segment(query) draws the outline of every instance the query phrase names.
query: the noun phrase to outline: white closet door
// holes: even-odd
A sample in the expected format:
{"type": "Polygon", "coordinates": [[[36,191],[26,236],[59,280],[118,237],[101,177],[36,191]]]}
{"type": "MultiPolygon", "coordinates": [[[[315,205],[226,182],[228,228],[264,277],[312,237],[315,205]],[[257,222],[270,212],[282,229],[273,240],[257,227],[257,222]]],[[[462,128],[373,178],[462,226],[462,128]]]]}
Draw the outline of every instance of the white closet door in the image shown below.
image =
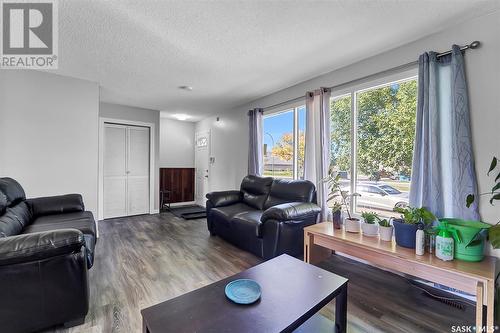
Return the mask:
{"type": "Polygon", "coordinates": [[[109,218],[123,216],[127,216],[127,128],[123,126],[119,126],[110,124],[105,124],[104,131],[104,154],[103,185],[104,189],[103,194],[104,214],[104,218],[109,218]]]}
{"type": "Polygon", "coordinates": [[[133,215],[146,214],[150,212],[149,208],[150,198],[150,128],[110,124],[104,124],[103,194],[103,202],[104,206],[103,213],[105,219],[133,215]]]}
{"type": "Polygon", "coordinates": [[[149,178],[150,174],[150,155],[150,137],[149,128],[137,127],[128,127],[128,186],[127,190],[128,204],[128,215],[136,215],[149,213],[149,207],[150,197],[149,199],[150,190],[149,186],[150,182],[149,178]]]}

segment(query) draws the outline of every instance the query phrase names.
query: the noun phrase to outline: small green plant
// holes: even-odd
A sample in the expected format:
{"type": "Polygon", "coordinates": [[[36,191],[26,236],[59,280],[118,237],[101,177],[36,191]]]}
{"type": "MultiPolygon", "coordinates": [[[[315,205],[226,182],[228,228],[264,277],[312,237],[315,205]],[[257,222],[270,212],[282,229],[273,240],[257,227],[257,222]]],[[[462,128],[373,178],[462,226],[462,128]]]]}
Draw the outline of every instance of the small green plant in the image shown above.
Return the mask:
{"type": "MultiPolygon", "coordinates": [[[[500,248],[500,220],[497,223],[488,229],[488,237],[490,242],[495,249],[500,248]]],[[[491,195],[489,202],[493,206],[493,202],[500,199],[500,171],[496,176],[494,180],[494,184],[490,192],[481,193],[477,196],[491,195]]],[[[487,174],[489,176],[491,172],[495,171],[497,169],[498,161],[497,157],[493,157],[487,174]]],[[[466,198],[466,207],[469,208],[475,200],[475,196],[473,194],[469,194],[466,198]]]]}
{"type": "Polygon", "coordinates": [[[389,227],[391,226],[389,220],[387,219],[381,219],[381,218],[377,216],[377,221],[380,226],[385,227],[389,227]]]}
{"type": "Polygon", "coordinates": [[[403,220],[405,224],[413,224],[424,223],[426,226],[429,225],[437,219],[434,214],[424,207],[419,208],[407,206],[403,208],[399,207],[394,208],[394,211],[400,213],[403,220]]]}
{"type": "Polygon", "coordinates": [[[376,219],[378,218],[378,214],[374,212],[370,212],[364,211],[366,212],[362,212],[361,216],[362,216],[365,222],[365,223],[370,224],[375,224],[376,219]]]}

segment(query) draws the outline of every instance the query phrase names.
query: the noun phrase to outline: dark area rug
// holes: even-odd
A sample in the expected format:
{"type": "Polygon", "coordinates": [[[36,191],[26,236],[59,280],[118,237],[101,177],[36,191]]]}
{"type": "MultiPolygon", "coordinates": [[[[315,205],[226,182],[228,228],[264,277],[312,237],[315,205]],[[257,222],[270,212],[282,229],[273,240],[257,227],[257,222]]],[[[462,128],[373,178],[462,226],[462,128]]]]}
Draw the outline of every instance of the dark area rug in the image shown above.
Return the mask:
{"type": "Polygon", "coordinates": [[[187,220],[192,219],[206,218],[206,211],[204,207],[197,205],[186,205],[184,206],[172,207],[169,211],[177,217],[182,218],[187,220]]]}

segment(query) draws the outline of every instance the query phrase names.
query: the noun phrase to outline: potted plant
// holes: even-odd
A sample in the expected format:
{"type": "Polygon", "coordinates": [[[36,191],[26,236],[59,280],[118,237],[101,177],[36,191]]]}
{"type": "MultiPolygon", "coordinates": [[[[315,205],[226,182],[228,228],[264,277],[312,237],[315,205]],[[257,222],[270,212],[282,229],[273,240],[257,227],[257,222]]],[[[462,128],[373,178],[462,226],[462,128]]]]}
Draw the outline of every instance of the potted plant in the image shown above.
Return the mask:
{"type": "Polygon", "coordinates": [[[359,218],[358,218],[351,216],[348,204],[347,203],[347,197],[349,197],[349,195],[347,191],[342,191],[342,198],[346,213],[347,213],[347,217],[344,219],[345,229],[347,232],[358,233],[360,232],[360,222],[359,218]]]}
{"type": "Polygon", "coordinates": [[[392,241],[393,231],[393,227],[387,219],[381,219],[381,218],[377,216],[377,218],[379,226],[380,239],[383,241],[392,241]]]}
{"type": "Polygon", "coordinates": [[[361,217],[363,218],[363,222],[365,222],[361,224],[362,232],[363,230],[363,235],[368,236],[376,236],[378,233],[378,225],[376,221],[378,217],[377,213],[365,211],[366,212],[362,212],[361,217]]]}
{"type": "MultiPolygon", "coordinates": [[[[480,225],[479,224],[476,229],[482,229],[478,232],[476,232],[474,237],[469,241],[466,240],[463,244],[457,246],[456,251],[463,252],[466,250],[470,250],[473,248],[477,248],[478,255],[478,259],[482,259],[481,255],[483,251],[483,247],[484,239],[487,237],[494,250],[500,248],[500,220],[496,224],[487,227],[480,225]]],[[[492,206],[494,202],[500,200],[500,172],[495,175],[494,183],[490,191],[477,195],[479,196],[490,195],[489,202],[492,206]]],[[[492,172],[498,171],[498,159],[493,156],[487,175],[489,176],[492,172]]],[[[466,196],[466,207],[470,207],[476,198],[472,193],[466,196]]],[[[474,228],[474,225],[478,224],[478,221],[465,221],[461,227],[462,228],[474,228]]]]}
{"type": "Polygon", "coordinates": [[[411,248],[415,248],[416,232],[418,228],[418,224],[422,223],[427,226],[437,219],[430,211],[423,207],[419,208],[407,206],[403,208],[395,208],[394,211],[402,214],[400,219],[393,219],[393,222],[395,233],[396,244],[403,247],[411,248]]]}
{"type": "MultiPolygon", "coordinates": [[[[349,206],[347,202],[347,198],[351,196],[360,196],[356,193],[349,195],[348,191],[342,191],[340,184],[340,174],[334,170],[334,166],[332,164],[329,169],[328,176],[320,181],[327,183],[329,191],[328,201],[337,200],[340,198],[340,202],[336,201],[332,209],[332,213],[335,220],[335,213],[340,214],[343,205],[348,217],[345,218],[345,230],[349,232],[360,233],[360,222],[358,218],[351,216],[349,209],[349,206]]],[[[340,224],[338,224],[338,228],[340,228],[340,224]]],[[[336,227],[334,223],[334,227],[336,227]]]]}
{"type": "Polygon", "coordinates": [[[342,207],[340,203],[336,202],[335,202],[331,208],[332,212],[332,218],[333,224],[335,229],[340,229],[342,224],[341,217],[341,209],[342,207]]]}

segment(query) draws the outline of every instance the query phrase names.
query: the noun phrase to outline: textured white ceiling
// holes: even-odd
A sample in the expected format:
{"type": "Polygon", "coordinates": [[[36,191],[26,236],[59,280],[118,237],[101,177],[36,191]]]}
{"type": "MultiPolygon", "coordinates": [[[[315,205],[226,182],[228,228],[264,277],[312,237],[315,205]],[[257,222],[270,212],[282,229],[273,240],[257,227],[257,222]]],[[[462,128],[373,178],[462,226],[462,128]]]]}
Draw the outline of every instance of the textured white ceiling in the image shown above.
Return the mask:
{"type": "Polygon", "coordinates": [[[207,115],[234,107],[308,79],[419,38],[450,26],[454,22],[478,16],[497,8],[499,2],[494,0],[377,0],[297,1],[188,1],[60,0],[59,5],[59,69],[57,73],[98,82],[102,86],[101,97],[103,101],[192,115],[196,120],[207,115]],[[193,92],[176,89],[181,85],[194,86],[193,92]]]}

